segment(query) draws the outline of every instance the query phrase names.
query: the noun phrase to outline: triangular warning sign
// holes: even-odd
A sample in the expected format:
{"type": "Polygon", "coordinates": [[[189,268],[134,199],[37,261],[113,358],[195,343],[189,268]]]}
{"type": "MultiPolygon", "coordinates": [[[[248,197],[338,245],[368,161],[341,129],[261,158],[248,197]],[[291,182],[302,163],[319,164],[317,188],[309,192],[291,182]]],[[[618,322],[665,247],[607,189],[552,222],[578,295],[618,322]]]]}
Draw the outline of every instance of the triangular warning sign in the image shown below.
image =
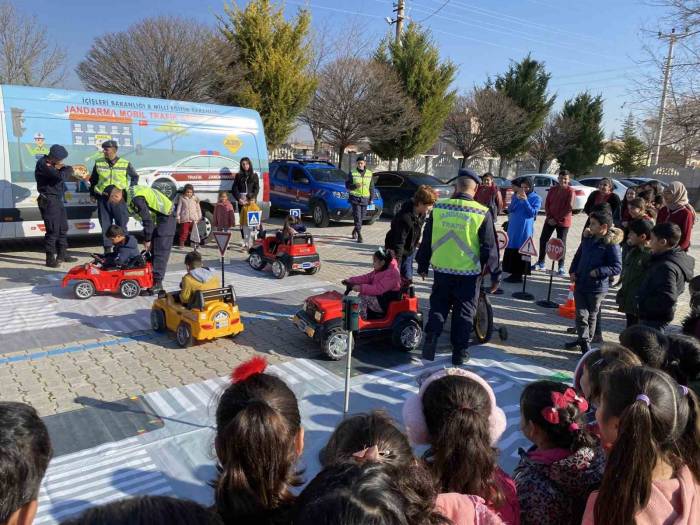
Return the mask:
{"type": "Polygon", "coordinates": [[[218,248],[221,256],[225,256],[231,237],[231,232],[215,231],[213,234],[218,248]]]}
{"type": "Polygon", "coordinates": [[[533,257],[537,257],[538,254],[531,235],[520,248],[519,251],[520,254],[533,257]]]}

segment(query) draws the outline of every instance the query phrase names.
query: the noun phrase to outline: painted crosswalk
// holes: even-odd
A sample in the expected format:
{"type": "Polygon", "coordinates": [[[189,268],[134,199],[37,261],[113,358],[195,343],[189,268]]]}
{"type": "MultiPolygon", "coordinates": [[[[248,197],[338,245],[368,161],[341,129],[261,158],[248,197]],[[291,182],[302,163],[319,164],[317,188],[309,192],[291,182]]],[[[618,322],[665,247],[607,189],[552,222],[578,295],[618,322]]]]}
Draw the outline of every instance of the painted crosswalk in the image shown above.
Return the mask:
{"type": "MultiPolygon", "coordinates": [[[[218,398],[229,383],[229,377],[218,377],[202,382],[147,394],[143,398],[154,416],[163,419],[164,427],[136,437],[55,458],[51,464],[40,493],[40,509],[36,524],[53,524],[90,506],[137,494],[167,494],[193,499],[207,505],[212,504],[212,494],[208,484],[216,475],[213,456],[214,414],[218,398]]],[[[321,365],[308,359],[296,359],[270,367],[269,372],[279,376],[290,386],[299,399],[306,436],[305,452],[301,462],[309,480],[318,469],[318,452],[342,417],[344,379],[321,365]]],[[[551,376],[551,371],[512,357],[507,360],[495,359],[496,348],[483,346],[475,348],[469,367],[487,380],[494,389],[498,403],[507,415],[507,428],[499,444],[501,466],[511,472],[517,461],[517,448],[528,444],[519,430],[519,396],[523,386],[532,380],[551,376]]],[[[381,408],[401,422],[401,407],[407,396],[417,391],[416,377],[427,370],[409,364],[352,377],[351,386],[351,411],[357,413],[381,408]]],[[[428,370],[437,370],[448,365],[447,357],[436,361],[428,370]]]]}
{"type": "MultiPolygon", "coordinates": [[[[51,285],[10,289],[0,291],[0,304],[12,305],[0,311],[0,334],[14,334],[22,332],[80,325],[86,325],[105,333],[131,333],[142,330],[148,330],[150,325],[149,316],[153,297],[143,296],[128,300],[109,295],[100,295],[85,301],[75,299],[70,288],[61,288],[59,283],[51,285]]],[[[226,267],[226,282],[234,285],[237,295],[244,298],[274,295],[286,292],[317,287],[326,283],[312,277],[303,275],[293,275],[281,280],[274,279],[268,272],[257,272],[244,262],[238,261],[226,267]]],[[[173,272],[168,274],[164,284],[165,288],[171,290],[178,289],[183,272],[173,272]]]]}

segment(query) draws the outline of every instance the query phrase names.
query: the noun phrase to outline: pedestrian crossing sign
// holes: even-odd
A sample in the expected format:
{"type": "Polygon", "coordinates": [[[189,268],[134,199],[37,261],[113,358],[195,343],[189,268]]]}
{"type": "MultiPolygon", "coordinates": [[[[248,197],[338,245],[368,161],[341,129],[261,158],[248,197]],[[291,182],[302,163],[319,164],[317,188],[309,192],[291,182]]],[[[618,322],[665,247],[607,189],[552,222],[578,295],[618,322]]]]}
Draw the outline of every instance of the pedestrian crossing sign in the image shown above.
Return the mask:
{"type": "Polygon", "coordinates": [[[247,213],[247,222],[249,227],[256,227],[260,226],[261,218],[261,212],[259,211],[250,211],[248,212],[247,213]]]}
{"type": "Polygon", "coordinates": [[[289,215],[292,217],[296,217],[301,218],[301,210],[299,209],[290,209],[289,211],[289,215]]]}

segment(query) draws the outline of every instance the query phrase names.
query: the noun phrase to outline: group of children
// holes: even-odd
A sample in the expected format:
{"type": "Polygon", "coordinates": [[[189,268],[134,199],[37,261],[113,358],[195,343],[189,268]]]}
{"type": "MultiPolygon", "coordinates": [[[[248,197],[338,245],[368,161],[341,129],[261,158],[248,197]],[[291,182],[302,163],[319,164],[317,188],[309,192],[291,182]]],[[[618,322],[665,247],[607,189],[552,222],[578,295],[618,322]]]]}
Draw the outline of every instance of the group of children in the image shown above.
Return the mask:
{"type": "Polygon", "coordinates": [[[575,285],[576,319],[577,340],[567,343],[567,348],[580,347],[583,353],[588,351],[596,333],[600,335],[600,313],[602,301],[615,277],[621,274],[616,300],[620,311],[625,314],[628,327],[639,323],[663,331],[674,318],[678,298],[685,286],[693,277],[694,259],[685,252],[681,243],[685,234],[677,224],[670,221],[653,224],[657,213],[652,201],[636,196],[635,190],[630,189],[623,203],[621,229],[614,226],[614,218],[607,205],[598,206],[589,215],[589,223],[570,268],[570,276],[575,285]]]}
{"type": "MultiPolygon", "coordinates": [[[[321,471],[309,482],[300,463],[306,441],[297,397],[282,379],[266,371],[266,361],[259,356],[233,370],[231,382],[219,396],[215,417],[214,447],[218,474],[212,482],[215,503],[211,509],[169,498],[137,498],[94,508],[64,522],[71,525],[168,524],[420,525],[429,524],[481,525],[630,524],[700,524],[700,424],[698,399],[685,374],[689,363],[700,369],[700,343],[691,338],[665,336],[652,328],[637,325],[625,331],[620,339],[632,346],[606,345],[583,356],[577,368],[575,387],[544,379],[526,385],[520,398],[520,429],[533,446],[520,452],[520,461],[511,476],[498,467],[498,443],[508,423],[490,385],[476,373],[460,368],[443,369],[420,377],[418,393],[409,396],[403,404],[403,427],[381,410],[349,416],[338,425],[319,454],[321,471]],[[426,446],[424,454],[416,455],[414,446],[426,446]]],[[[36,511],[39,486],[52,454],[48,432],[33,408],[22,403],[0,403],[0,479],[4,492],[0,509],[0,524],[30,525],[36,511]]]]}

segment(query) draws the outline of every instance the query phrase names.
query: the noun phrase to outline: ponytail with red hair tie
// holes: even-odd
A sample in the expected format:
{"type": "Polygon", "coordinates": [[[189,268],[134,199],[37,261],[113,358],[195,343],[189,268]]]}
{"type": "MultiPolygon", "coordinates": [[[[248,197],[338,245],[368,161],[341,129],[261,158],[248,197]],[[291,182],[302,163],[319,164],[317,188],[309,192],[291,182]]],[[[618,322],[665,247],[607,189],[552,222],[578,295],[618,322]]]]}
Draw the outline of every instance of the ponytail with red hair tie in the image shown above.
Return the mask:
{"type": "Polygon", "coordinates": [[[232,372],[231,377],[232,383],[235,384],[246,380],[252,376],[264,373],[268,364],[264,357],[256,356],[236,367],[232,372]]]}

